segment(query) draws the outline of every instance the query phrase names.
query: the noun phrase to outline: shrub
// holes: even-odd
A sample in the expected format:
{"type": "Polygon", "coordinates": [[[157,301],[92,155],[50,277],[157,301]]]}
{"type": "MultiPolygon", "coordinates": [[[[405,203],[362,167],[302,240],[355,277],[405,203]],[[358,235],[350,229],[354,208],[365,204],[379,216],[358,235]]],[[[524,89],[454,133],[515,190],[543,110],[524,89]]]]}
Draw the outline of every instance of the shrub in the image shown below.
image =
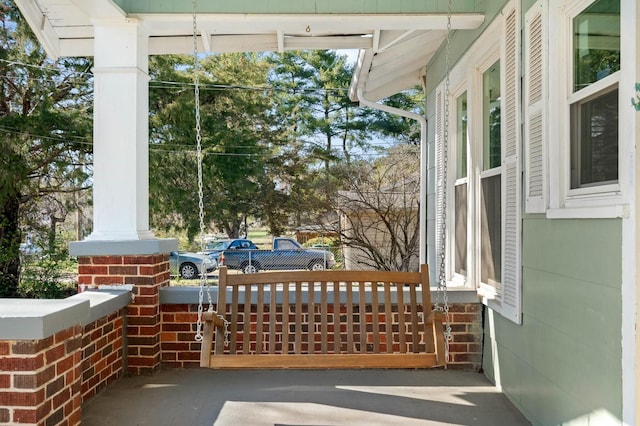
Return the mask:
{"type": "Polygon", "coordinates": [[[77,283],[75,279],[69,279],[75,276],[77,269],[77,261],[69,258],[66,246],[63,242],[62,244],[57,244],[53,250],[40,256],[24,256],[21,260],[21,272],[18,292],[22,298],[53,299],[58,299],[67,297],[77,292],[77,283]]]}

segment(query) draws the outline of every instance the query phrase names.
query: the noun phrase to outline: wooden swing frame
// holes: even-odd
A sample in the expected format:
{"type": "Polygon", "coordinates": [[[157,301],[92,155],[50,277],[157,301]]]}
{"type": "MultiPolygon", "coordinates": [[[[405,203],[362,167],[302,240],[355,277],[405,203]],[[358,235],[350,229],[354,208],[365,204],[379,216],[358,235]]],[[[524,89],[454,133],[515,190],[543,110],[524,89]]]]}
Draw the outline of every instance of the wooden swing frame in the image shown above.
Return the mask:
{"type": "Polygon", "coordinates": [[[361,368],[429,368],[446,366],[443,312],[432,309],[427,265],[422,265],[420,272],[358,271],[308,271],[262,272],[254,274],[229,274],[225,266],[220,269],[216,312],[211,311],[203,313],[204,326],[201,350],[201,367],[224,369],[267,368],[300,368],[352,369],[361,368]]]}

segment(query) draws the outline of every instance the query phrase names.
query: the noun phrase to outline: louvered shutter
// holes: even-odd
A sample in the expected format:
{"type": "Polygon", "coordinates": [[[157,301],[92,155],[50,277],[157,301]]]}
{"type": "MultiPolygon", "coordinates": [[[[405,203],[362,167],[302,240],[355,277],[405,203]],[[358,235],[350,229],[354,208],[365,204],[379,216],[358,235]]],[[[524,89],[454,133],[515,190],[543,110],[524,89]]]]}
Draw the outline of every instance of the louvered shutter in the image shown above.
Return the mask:
{"type": "Polygon", "coordinates": [[[544,144],[544,77],[544,63],[542,13],[542,2],[538,2],[527,13],[525,17],[525,73],[524,88],[525,92],[524,109],[524,143],[526,155],[525,176],[525,212],[530,213],[544,213],[546,208],[546,150],[544,144]]]}
{"type": "Polygon", "coordinates": [[[442,239],[446,237],[442,233],[442,226],[445,215],[444,209],[445,205],[444,200],[445,188],[443,188],[444,178],[444,108],[443,93],[439,89],[436,94],[435,104],[435,148],[436,152],[435,165],[436,172],[435,199],[435,237],[436,269],[436,277],[440,277],[440,273],[442,250],[442,239]]]}
{"type": "Polygon", "coordinates": [[[521,177],[520,154],[520,116],[519,112],[520,92],[520,71],[519,67],[520,33],[518,11],[514,9],[505,10],[504,31],[503,35],[504,45],[503,57],[504,63],[504,82],[502,123],[503,127],[502,154],[502,193],[502,280],[499,297],[501,304],[501,314],[506,318],[519,324],[521,320],[520,250],[521,238],[521,177]]]}

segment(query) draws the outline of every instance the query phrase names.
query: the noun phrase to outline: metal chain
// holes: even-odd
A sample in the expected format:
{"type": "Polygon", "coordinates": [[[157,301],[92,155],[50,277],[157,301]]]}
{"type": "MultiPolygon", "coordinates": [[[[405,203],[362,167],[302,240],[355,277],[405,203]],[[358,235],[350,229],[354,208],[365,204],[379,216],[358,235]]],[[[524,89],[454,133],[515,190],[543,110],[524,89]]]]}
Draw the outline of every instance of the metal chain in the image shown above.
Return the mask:
{"type": "MultiPolygon", "coordinates": [[[[200,102],[199,75],[200,65],[198,56],[197,35],[197,19],[196,15],[197,1],[192,0],[192,18],[194,73],[195,121],[197,166],[198,180],[198,204],[199,212],[200,244],[201,252],[205,251],[205,229],[204,218],[203,185],[202,156],[202,142],[200,112],[200,102]]],[[[213,313],[213,305],[205,267],[203,258],[201,266],[198,309],[195,341],[202,341],[202,321],[203,307],[204,289],[206,286],[209,305],[209,311],[213,313]]]]}
{"type": "Polygon", "coordinates": [[[224,324],[224,345],[225,347],[229,347],[230,342],[230,338],[229,321],[225,319],[222,315],[218,315],[222,320],[224,324]]]}
{"type": "Polygon", "coordinates": [[[438,289],[438,304],[442,298],[443,306],[438,306],[438,309],[443,310],[445,315],[445,329],[444,333],[445,341],[445,359],[449,360],[449,344],[452,339],[448,299],[447,288],[446,258],[447,204],[448,151],[449,135],[449,108],[450,86],[450,57],[451,21],[452,12],[451,5],[451,0],[448,0],[448,6],[446,48],[445,61],[445,79],[443,136],[442,141],[442,174],[441,191],[442,215],[440,225],[440,264],[437,291],[438,289]]]}

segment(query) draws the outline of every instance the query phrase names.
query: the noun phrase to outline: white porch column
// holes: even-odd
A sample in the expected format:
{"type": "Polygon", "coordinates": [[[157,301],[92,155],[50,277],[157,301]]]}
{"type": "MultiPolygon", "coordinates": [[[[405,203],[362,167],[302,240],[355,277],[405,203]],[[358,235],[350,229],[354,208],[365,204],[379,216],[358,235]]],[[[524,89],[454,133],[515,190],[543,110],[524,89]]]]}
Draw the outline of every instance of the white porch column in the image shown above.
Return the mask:
{"type": "Polygon", "coordinates": [[[129,19],[116,21],[108,20],[94,22],[94,140],[93,233],[86,240],[138,240],[155,238],[149,229],[148,182],[148,37],[139,21],[129,19]]]}

